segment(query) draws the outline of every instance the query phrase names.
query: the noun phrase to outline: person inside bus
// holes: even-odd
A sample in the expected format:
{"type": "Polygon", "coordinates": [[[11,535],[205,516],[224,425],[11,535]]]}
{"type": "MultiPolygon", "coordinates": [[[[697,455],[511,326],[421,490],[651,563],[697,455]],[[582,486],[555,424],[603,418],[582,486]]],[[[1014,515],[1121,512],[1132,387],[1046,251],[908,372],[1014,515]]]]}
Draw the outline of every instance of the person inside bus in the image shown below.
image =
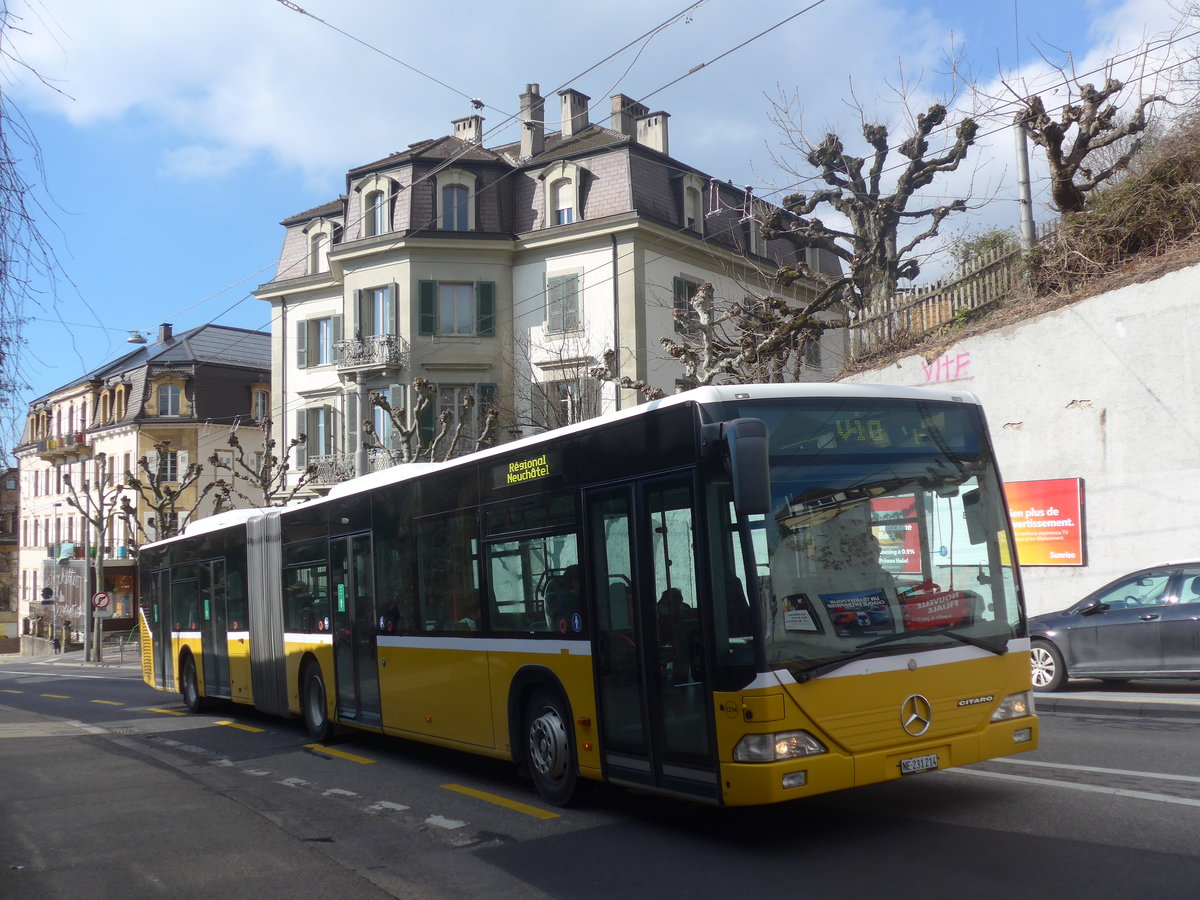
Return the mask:
{"type": "Polygon", "coordinates": [[[680,684],[690,680],[691,645],[693,637],[697,632],[696,611],[686,603],[680,588],[671,587],[664,590],[657,604],[657,621],[660,658],[673,684],[680,684]]]}

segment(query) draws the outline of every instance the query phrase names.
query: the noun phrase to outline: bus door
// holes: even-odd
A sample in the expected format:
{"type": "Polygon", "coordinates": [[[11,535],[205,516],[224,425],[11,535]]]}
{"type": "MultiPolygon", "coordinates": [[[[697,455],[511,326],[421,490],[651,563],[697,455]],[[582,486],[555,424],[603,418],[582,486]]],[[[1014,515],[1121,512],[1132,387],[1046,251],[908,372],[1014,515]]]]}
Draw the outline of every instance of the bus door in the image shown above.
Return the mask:
{"type": "Polygon", "coordinates": [[[155,651],[156,683],[159,688],[174,690],[175,685],[174,658],[175,651],[172,638],[172,615],[170,585],[170,569],[164,568],[150,573],[151,587],[151,618],[152,640],[155,651]]]}
{"type": "Polygon", "coordinates": [[[380,723],[380,695],[376,651],[376,611],[370,533],[358,534],[330,538],[330,587],[332,595],[332,626],[334,665],[339,717],[368,725],[380,723]]]}
{"type": "Polygon", "coordinates": [[[205,695],[211,697],[230,697],[230,690],[225,572],[225,560],[210,560],[199,564],[199,584],[201,653],[205,695]]]}
{"type": "Polygon", "coordinates": [[[600,489],[588,493],[588,534],[593,596],[596,600],[593,656],[596,661],[601,742],[606,776],[614,782],[649,786],[692,797],[715,800],[720,798],[712,733],[712,711],[704,664],[705,629],[699,607],[693,491],[690,476],[652,481],[624,488],[600,489]]]}

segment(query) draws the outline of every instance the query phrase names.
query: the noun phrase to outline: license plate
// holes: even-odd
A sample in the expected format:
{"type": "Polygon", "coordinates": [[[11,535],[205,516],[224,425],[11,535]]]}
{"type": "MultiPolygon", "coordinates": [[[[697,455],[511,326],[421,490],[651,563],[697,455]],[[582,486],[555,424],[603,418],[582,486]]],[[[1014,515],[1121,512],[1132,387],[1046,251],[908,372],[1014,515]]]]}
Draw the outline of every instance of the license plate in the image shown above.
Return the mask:
{"type": "Polygon", "coordinates": [[[900,760],[900,771],[901,775],[909,775],[937,769],[939,761],[937,753],[920,756],[900,760]]]}

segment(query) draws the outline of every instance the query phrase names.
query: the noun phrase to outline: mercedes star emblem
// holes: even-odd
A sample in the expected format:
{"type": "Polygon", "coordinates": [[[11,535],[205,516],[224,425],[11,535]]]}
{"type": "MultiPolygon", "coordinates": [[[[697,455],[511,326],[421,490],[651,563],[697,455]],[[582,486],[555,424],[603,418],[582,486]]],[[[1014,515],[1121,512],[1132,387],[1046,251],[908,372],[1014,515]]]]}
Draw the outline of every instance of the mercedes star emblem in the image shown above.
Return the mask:
{"type": "Polygon", "coordinates": [[[925,733],[931,723],[932,713],[931,705],[927,698],[917,693],[908,697],[901,705],[900,717],[902,726],[905,732],[911,736],[916,737],[925,733]]]}

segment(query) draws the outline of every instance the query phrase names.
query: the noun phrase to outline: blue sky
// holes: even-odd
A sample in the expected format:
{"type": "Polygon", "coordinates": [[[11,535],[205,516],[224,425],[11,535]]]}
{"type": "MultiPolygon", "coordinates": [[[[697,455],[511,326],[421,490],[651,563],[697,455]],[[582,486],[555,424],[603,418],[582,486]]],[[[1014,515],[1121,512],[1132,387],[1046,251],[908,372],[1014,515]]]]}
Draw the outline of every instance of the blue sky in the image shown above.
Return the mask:
{"type": "MultiPolygon", "coordinates": [[[[26,163],[49,214],[42,231],[54,242],[65,279],[27,310],[25,372],[31,399],[126,351],[129,331],[153,332],[166,320],[178,331],[213,320],[240,327],[267,328],[269,308],[248,293],[271,277],[283,234],[279,220],[339,195],[346,170],[422,139],[449,133],[451,120],[473,113],[469,99],[482,99],[487,130],[506,122],[527,82],[538,82],[544,96],[569,85],[593,97],[593,121],[607,120],[608,96],[620,91],[670,113],[671,154],[711,174],[768,193],[795,180],[772,159],[785,151],[770,117],[773,97],[797,96],[806,131],[817,137],[834,127],[853,141],[859,114],[845,100],[854,92],[871,117],[890,119],[901,133],[904,119],[890,92],[903,76],[915,89],[917,106],[943,94],[949,86],[943,61],[952,44],[960,48],[970,76],[994,96],[1004,93],[997,76],[1039,85],[1047,67],[1039,55],[1072,52],[1079,72],[1172,28],[1172,12],[1163,0],[998,0],[991,2],[828,0],[660,92],[662,86],[803,10],[808,2],[706,0],[659,33],[581,76],[620,47],[688,8],[687,0],[621,0],[579,5],[545,0],[432,4],[387,0],[303,0],[304,16],[275,0],[2,0],[25,34],[9,30],[10,50],[57,87],[53,91],[10,63],[0,74],[10,100],[23,112],[42,147],[46,179],[26,163]]],[[[944,188],[995,199],[957,224],[971,229],[1015,224],[1011,134],[1005,130],[983,140],[970,167],[944,188]]],[[[517,137],[511,123],[488,138],[489,145],[517,137]]]]}

